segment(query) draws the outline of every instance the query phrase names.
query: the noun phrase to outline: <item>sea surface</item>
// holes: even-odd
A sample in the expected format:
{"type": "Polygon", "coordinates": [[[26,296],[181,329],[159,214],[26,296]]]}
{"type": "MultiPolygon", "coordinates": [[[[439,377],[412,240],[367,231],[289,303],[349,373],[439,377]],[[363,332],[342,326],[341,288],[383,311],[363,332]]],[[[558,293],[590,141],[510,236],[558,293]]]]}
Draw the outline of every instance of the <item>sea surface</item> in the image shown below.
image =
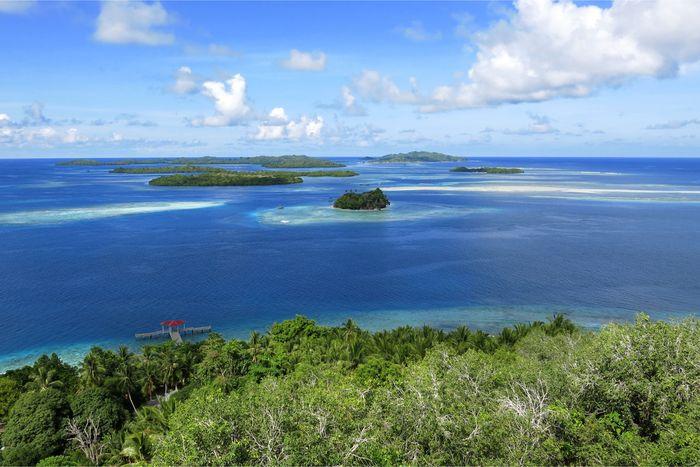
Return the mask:
{"type": "MultiPolygon", "coordinates": [[[[110,174],[110,167],[61,167],[53,160],[0,160],[0,371],[30,363],[43,352],[55,352],[73,363],[93,345],[139,347],[133,333],[155,330],[164,319],[183,319],[193,326],[209,325],[226,336],[245,337],[253,330],[264,331],[271,323],[303,314],[326,324],[338,324],[349,318],[370,329],[428,324],[448,329],[463,324],[491,332],[511,323],[545,319],[553,313],[564,313],[583,326],[594,328],[606,322],[631,320],[642,310],[655,318],[678,319],[700,311],[700,159],[507,158],[470,159],[466,165],[523,167],[524,175],[485,175],[448,172],[456,163],[375,165],[358,158],[340,159],[362,175],[352,178],[306,178],[303,184],[261,187],[149,187],[150,175],[110,174]],[[339,212],[330,207],[332,200],[348,189],[363,191],[379,186],[386,190],[392,204],[383,212],[339,212]]],[[[256,170],[257,166],[239,166],[243,170],[256,170]]]]}

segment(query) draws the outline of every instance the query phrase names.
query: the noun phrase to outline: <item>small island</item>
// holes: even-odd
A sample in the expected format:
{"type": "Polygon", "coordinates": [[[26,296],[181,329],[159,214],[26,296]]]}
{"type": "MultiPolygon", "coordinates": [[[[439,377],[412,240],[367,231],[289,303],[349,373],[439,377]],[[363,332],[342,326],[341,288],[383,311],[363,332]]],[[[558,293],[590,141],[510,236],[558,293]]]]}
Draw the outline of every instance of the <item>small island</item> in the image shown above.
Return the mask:
{"type": "Polygon", "coordinates": [[[450,172],[467,173],[475,173],[498,174],[517,174],[524,173],[524,170],[520,168],[514,168],[492,167],[473,167],[475,168],[459,166],[454,168],[450,169],[450,172]]]}
{"type": "Polygon", "coordinates": [[[390,201],[380,188],[375,188],[377,189],[362,193],[359,193],[352,191],[347,192],[334,201],[333,208],[352,210],[380,210],[385,208],[390,205],[390,201]]]}
{"type": "Polygon", "coordinates": [[[77,159],[57,163],[61,166],[109,166],[140,165],[169,164],[177,164],[182,166],[222,164],[243,164],[260,165],[266,168],[331,168],[346,167],[343,164],[324,159],[317,158],[304,155],[285,155],[281,156],[226,157],[213,157],[209,156],[199,157],[148,158],[138,158],[119,160],[77,159]]]}
{"type": "Polygon", "coordinates": [[[158,186],[184,187],[199,186],[245,186],[268,185],[279,185],[299,183],[303,182],[300,176],[293,176],[257,175],[253,173],[249,174],[238,172],[209,172],[192,175],[176,174],[158,177],[149,181],[149,185],[158,186]]]}
{"type": "Polygon", "coordinates": [[[431,162],[445,162],[464,161],[465,158],[445,154],[436,152],[420,151],[411,151],[413,152],[390,154],[377,158],[369,158],[367,162],[374,163],[408,163],[431,162]]]}
{"type": "MultiPolygon", "coordinates": [[[[302,177],[351,177],[359,174],[349,170],[285,171],[232,171],[221,169],[212,170],[196,171],[191,175],[186,175],[182,173],[173,173],[152,179],[149,184],[155,186],[242,186],[265,185],[276,185],[302,183],[302,177]]],[[[136,172],[118,172],[122,173],[157,173],[148,171],[142,172],[138,170],[142,168],[135,168],[136,172]]]]}

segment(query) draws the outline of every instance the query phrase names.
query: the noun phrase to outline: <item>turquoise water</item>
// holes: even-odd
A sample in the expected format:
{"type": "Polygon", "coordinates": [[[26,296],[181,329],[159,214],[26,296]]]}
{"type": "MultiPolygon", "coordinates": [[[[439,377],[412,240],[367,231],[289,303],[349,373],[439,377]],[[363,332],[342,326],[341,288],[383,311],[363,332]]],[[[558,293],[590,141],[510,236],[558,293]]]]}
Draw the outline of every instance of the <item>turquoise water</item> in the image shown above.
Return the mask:
{"type": "Polygon", "coordinates": [[[148,186],[149,175],[109,174],[109,167],[59,167],[54,160],[0,160],[0,319],[0,371],[27,363],[43,352],[55,352],[74,362],[92,345],[116,346],[123,343],[137,348],[133,333],[155,329],[161,320],[180,317],[195,326],[209,324],[227,336],[245,337],[251,330],[265,330],[272,322],[303,314],[333,325],[351,317],[371,329],[427,324],[448,328],[463,324],[491,331],[518,321],[540,319],[560,311],[584,326],[595,327],[605,322],[629,320],[639,311],[671,319],[698,313],[700,298],[699,268],[700,256],[700,159],[593,159],[512,158],[469,160],[470,165],[523,166],[525,175],[450,174],[451,163],[408,165],[369,165],[358,159],[343,159],[360,177],[332,179],[308,178],[300,185],[259,187],[174,188],[148,186]],[[340,212],[329,207],[333,199],[348,189],[366,190],[379,186],[386,190],[393,204],[383,212],[340,212]]]}

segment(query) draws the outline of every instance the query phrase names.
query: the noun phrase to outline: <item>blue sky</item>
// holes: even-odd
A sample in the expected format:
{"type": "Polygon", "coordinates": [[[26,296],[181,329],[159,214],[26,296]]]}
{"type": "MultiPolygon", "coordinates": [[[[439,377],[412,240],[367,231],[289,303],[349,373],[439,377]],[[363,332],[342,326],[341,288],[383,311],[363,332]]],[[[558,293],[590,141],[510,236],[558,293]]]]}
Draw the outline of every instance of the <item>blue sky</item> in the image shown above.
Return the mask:
{"type": "Polygon", "coordinates": [[[513,2],[350,3],[130,2],[0,2],[0,157],[306,154],[323,156],[374,155],[417,149],[437,150],[460,155],[623,156],[700,156],[700,2],[695,0],[587,2],[524,0],[513,2]]]}

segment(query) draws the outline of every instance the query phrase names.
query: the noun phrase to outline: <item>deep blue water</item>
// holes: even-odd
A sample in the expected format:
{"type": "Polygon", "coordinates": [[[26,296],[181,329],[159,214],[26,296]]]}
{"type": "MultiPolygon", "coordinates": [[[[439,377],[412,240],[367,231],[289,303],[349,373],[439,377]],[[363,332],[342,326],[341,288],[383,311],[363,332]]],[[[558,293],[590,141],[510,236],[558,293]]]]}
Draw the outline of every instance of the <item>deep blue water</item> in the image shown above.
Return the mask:
{"type": "Polygon", "coordinates": [[[72,361],[93,344],[137,346],[132,334],[155,329],[163,319],[182,318],[194,325],[210,324],[225,335],[244,337],[253,329],[263,330],[272,323],[301,313],[330,324],[351,318],[372,329],[425,323],[449,328],[463,323],[491,331],[514,322],[542,319],[553,312],[564,312],[584,326],[631,319],[642,309],[657,318],[676,318],[699,313],[700,299],[700,159],[669,159],[491,158],[468,163],[524,167],[526,174],[505,176],[448,173],[453,164],[369,165],[358,159],[344,159],[361,176],[341,179],[306,178],[303,184],[275,187],[176,188],[150,187],[147,182],[152,176],[109,174],[109,167],[58,167],[55,160],[0,160],[0,370],[27,363],[43,352],[55,351],[72,361]],[[348,189],[366,190],[380,185],[387,190],[393,206],[381,213],[337,213],[329,208],[330,200],[348,189]]]}

